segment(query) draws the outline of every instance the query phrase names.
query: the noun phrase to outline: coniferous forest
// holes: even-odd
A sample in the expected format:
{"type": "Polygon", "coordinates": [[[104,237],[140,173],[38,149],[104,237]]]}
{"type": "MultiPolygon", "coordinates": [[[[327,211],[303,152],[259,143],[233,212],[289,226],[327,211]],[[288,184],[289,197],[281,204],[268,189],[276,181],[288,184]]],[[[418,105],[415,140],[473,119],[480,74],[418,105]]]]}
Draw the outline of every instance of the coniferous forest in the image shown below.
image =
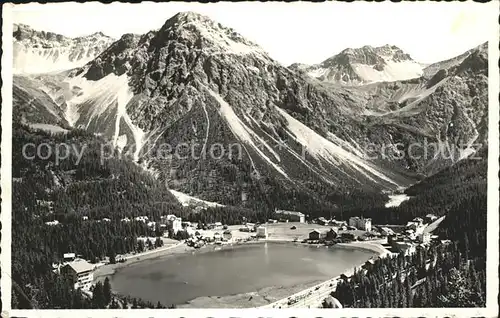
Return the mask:
{"type": "MultiPolygon", "coordinates": [[[[113,288],[108,283],[96,285],[91,299],[74,290],[69,282],[52,271],[52,264],[60,261],[63,254],[71,251],[92,262],[134,251],[140,252],[144,247],[137,243],[137,236],[159,237],[163,234],[158,228],[152,229],[139,222],[121,222],[121,218],[147,215],[152,220],[159,220],[161,215],[174,214],[189,220],[203,223],[220,222],[227,224],[237,224],[244,221],[263,222],[272,216],[274,208],[284,206],[301,196],[301,192],[285,192],[277,187],[269,191],[273,183],[272,179],[256,184],[252,196],[261,195],[261,203],[253,206],[212,208],[196,213],[180,205],[164,185],[132,161],[118,156],[103,161],[99,154],[104,140],[83,131],[75,130],[62,134],[35,131],[19,123],[13,124],[12,252],[13,308],[118,308],[127,302],[134,308],[161,308],[166,306],[120,296],[110,297],[113,288]],[[45,143],[50,147],[41,148],[42,160],[39,155],[29,160],[23,154],[23,145],[31,144],[38,145],[45,143]],[[48,149],[54,149],[62,143],[70,145],[68,158],[57,163],[54,152],[48,154],[48,149]],[[47,226],[45,222],[59,220],[59,225],[47,226]],[[83,155],[78,163],[78,152],[84,148],[83,155]]],[[[408,307],[451,306],[455,304],[466,306],[484,306],[485,297],[486,213],[486,192],[487,150],[482,150],[482,160],[464,160],[409,188],[405,193],[413,198],[396,208],[384,208],[382,198],[367,199],[361,204],[346,202],[342,208],[338,208],[339,197],[332,196],[326,205],[310,212],[310,217],[328,216],[334,207],[335,217],[345,219],[352,215],[362,215],[373,218],[373,224],[403,224],[415,217],[432,213],[446,218],[435,233],[453,241],[449,246],[436,246],[409,257],[379,260],[368,272],[360,271],[350,279],[340,284],[334,296],[349,307],[408,307]]],[[[25,151],[28,156],[33,155],[34,147],[25,151]]]]}

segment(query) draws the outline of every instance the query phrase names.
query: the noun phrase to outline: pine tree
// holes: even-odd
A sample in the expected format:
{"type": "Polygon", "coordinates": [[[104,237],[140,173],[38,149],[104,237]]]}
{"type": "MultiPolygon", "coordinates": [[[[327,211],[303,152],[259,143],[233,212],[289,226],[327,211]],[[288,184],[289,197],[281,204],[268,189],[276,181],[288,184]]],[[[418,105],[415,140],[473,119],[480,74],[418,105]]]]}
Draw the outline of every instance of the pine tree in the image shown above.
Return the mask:
{"type": "Polygon", "coordinates": [[[104,281],[103,288],[103,298],[106,305],[109,304],[112,298],[112,295],[110,281],[108,277],[106,277],[104,281]]]}
{"type": "Polygon", "coordinates": [[[105,306],[105,300],[103,292],[103,286],[102,284],[99,280],[94,287],[94,288],[92,292],[92,304],[93,308],[99,309],[103,309],[105,306]]]}

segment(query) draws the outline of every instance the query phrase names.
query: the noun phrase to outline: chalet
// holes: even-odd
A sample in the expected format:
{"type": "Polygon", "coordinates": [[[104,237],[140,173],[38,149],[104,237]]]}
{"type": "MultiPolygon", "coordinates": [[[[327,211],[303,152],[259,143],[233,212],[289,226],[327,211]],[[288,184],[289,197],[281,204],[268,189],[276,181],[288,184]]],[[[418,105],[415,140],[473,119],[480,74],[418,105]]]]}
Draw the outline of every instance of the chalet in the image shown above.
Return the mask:
{"type": "Polygon", "coordinates": [[[230,230],[225,230],[223,233],[223,239],[228,240],[230,240],[232,238],[232,234],[230,230]]]}
{"type": "Polygon", "coordinates": [[[337,238],[338,236],[338,229],[332,228],[326,233],[326,239],[328,240],[332,240],[337,238]]]}
{"type": "Polygon", "coordinates": [[[330,222],[323,217],[321,217],[317,219],[317,224],[322,225],[326,225],[330,222]]]}
{"type": "Polygon", "coordinates": [[[319,230],[315,229],[309,233],[309,240],[319,240],[325,237],[325,234],[320,232],[319,230]]]}

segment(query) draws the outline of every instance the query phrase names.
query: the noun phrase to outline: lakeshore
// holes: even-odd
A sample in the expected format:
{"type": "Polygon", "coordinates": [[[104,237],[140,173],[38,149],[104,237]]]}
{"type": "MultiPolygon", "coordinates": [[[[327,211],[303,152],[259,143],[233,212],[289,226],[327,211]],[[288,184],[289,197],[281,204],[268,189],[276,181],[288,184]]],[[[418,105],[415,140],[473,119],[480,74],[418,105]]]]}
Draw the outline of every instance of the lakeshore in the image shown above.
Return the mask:
{"type": "MultiPolygon", "coordinates": [[[[314,247],[320,249],[327,249],[332,247],[299,243],[312,228],[318,228],[318,225],[304,224],[299,224],[296,231],[289,230],[290,227],[298,224],[290,224],[270,225],[270,238],[244,242],[236,242],[222,246],[208,245],[198,249],[190,247],[180,242],[164,247],[139,254],[126,256],[127,262],[121,263],[104,265],[97,268],[94,276],[96,281],[113,275],[140,263],[144,266],[152,262],[171,258],[176,259],[183,256],[196,255],[224,250],[234,250],[240,247],[269,243],[273,244],[283,244],[287,246],[302,247],[314,247]]],[[[310,280],[300,282],[292,284],[274,284],[253,290],[239,293],[237,292],[226,295],[216,296],[199,296],[180,304],[175,304],[179,308],[247,308],[268,306],[281,300],[324,283],[327,277],[319,278],[312,275],[310,280]]],[[[379,242],[369,241],[367,242],[339,243],[335,245],[334,250],[353,250],[372,252],[366,256],[363,262],[376,255],[382,255],[385,250],[379,242]]],[[[236,237],[242,238],[252,235],[248,233],[236,232],[236,237]]],[[[346,270],[353,268],[357,264],[351,263],[346,270]]],[[[167,300],[165,305],[169,305],[167,300]]]]}

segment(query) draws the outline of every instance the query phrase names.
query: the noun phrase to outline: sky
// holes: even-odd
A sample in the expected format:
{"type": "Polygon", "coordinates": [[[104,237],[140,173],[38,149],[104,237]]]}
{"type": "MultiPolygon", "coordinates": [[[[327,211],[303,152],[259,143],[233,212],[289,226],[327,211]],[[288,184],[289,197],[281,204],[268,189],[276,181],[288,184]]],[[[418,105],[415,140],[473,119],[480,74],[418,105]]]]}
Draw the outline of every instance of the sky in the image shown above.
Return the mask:
{"type": "Polygon", "coordinates": [[[118,39],[123,33],[135,33],[142,34],[161,27],[167,19],[179,12],[192,11],[206,15],[224,25],[232,28],[248,39],[260,45],[272,57],[285,65],[297,62],[309,64],[319,63],[349,47],[354,48],[366,45],[377,46],[389,44],[398,46],[415,60],[422,63],[432,63],[456,56],[492,38],[492,32],[497,31],[498,4],[489,5],[471,2],[459,3],[439,3],[427,1],[416,3],[371,3],[367,2],[351,3],[327,2],[320,3],[246,2],[235,3],[223,2],[205,4],[199,3],[163,3],[145,2],[138,4],[116,3],[108,4],[94,3],[63,3],[14,5],[12,16],[14,23],[24,23],[38,30],[50,31],[72,37],[88,35],[99,31],[118,39]]]}

